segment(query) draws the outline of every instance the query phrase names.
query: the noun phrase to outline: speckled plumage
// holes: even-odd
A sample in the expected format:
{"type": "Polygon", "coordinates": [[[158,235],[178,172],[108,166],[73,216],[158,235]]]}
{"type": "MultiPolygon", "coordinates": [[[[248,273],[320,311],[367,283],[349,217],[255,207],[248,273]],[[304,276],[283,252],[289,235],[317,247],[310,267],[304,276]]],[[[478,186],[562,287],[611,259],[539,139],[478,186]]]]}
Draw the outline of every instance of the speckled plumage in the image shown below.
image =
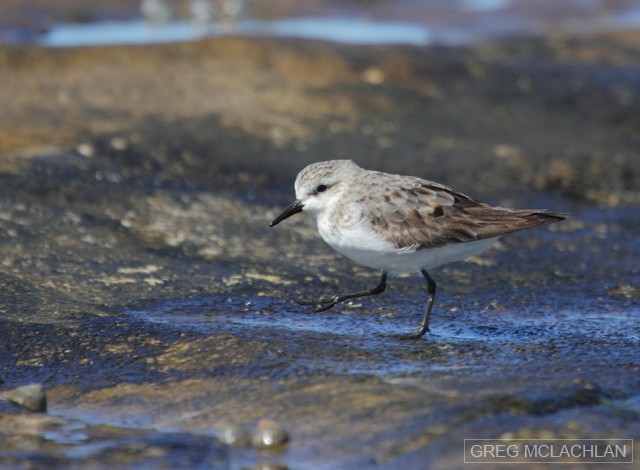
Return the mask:
{"type": "Polygon", "coordinates": [[[295,180],[296,201],[271,223],[272,227],[300,210],[308,213],[314,218],[322,239],[334,249],[360,264],[383,270],[381,284],[373,291],[337,297],[322,303],[333,307],[337,301],[384,291],[387,271],[422,272],[430,287],[430,302],[420,336],[428,327],[428,319],[436,284],[425,271],[443,264],[462,260],[483,251],[502,235],[564,220],[567,214],[549,212],[542,210],[519,210],[493,207],[475,200],[444,185],[415,177],[390,174],[362,169],[350,160],[334,160],[311,164],[300,172],[295,180]]]}
{"type": "MultiPolygon", "coordinates": [[[[336,250],[364,265],[384,269],[377,257],[387,258],[394,253],[399,259],[387,265],[388,269],[417,271],[421,268],[429,269],[445,262],[460,260],[460,254],[468,256],[477,252],[469,247],[449,248],[444,256],[429,257],[427,251],[464,243],[497,238],[508,233],[562,220],[564,215],[535,210],[519,210],[491,207],[443,185],[416,177],[396,175],[362,169],[350,160],[335,160],[311,164],[300,172],[295,182],[296,196],[304,203],[304,209],[315,218],[322,238],[336,250]],[[328,187],[324,193],[316,193],[319,184],[328,187]],[[362,255],[370,244],[371,256],[362,255]]],[[[474,245],[483,249],[490,244],[484,243],[474,245]]]]}

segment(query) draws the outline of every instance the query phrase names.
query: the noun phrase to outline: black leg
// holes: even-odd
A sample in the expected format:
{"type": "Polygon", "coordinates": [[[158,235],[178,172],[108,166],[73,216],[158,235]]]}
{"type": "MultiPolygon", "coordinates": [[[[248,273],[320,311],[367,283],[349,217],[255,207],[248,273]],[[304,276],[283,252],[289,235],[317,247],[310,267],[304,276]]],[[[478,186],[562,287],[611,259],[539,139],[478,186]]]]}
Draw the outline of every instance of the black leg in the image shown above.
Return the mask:
{"type": "Polygon", "coordinates": [[[298,302],[302,305],[311,305],[315,306],[315,312],[320,312],[325,311],[335,306],[337,303],[356,298],[380,294],[384,292],[386,288],[387,271],[382,271],[380,281],[378,285],[370,290],[348,294],[342,295],[337,295],[327,298],[310,301],[304,301],[298,302]]]}
{"type": "Polygon", "coordinates": [[[419,330],[413,334],[409,334],[400,336],[400,339],[406,339],[410,340],[417,339],[421,338],[425,333],[430,331],[429,326],[430,316],[436,292],[436,283],[426,270],[422,269],[421,272],[427,283],[428,293],[429,293],[428,302],[424,317],[421,325],[419,330]]]}

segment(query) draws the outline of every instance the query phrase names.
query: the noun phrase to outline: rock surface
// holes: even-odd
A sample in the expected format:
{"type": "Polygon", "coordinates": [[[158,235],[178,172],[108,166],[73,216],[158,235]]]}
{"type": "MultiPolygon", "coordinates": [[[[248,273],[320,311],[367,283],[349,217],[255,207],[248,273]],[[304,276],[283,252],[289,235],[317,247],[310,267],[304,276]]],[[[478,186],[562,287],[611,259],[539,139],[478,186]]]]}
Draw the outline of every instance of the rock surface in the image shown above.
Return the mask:
{"type": "Polygon", "coordinates": [[[460,468],[465,438],[631,438],[640,436],[639,375],[640,158],[639,153],[640,48],[628,38],[542,38],[466,48],[352,47],[315,42],[232,38],[180,45],[53,50],[0,47],[0,264],[0,373],[5,391],[34,381],[46,384],[50,415],[32,417],[0,412],[0,436],[0,466],[47,462],[62,466],[195,466],[215,468],[460,468]],[[572,218],[561,224],[507,237],[480,258],[433,271],[439,286],[430,335],[417,342],[400,342],[386,335],[416,328],[427,295],[420,279],[392,279],[387,294],[316,314],[294,302],[298,298],[372,287],[378,274],[353,265],[323,246],[309,220],[301,215],[270,230],[267,224],[293,196],[293,177],[309,161],[351,157],[363,166],[435,179],[493,204],[569,211],[572,218]],[[247,429],[275,419],[291,439],[279,453],[223,445],[214,438],[232,425],[247,429]]]}
{"type": "Polygon", "coordinates": [[[12,403],[30,411],[39,412],[46,412],[47,407],[46,396],[42,384],[29,384],[18,387],[15,389],[0,392],[0,400],[12,403]]]}

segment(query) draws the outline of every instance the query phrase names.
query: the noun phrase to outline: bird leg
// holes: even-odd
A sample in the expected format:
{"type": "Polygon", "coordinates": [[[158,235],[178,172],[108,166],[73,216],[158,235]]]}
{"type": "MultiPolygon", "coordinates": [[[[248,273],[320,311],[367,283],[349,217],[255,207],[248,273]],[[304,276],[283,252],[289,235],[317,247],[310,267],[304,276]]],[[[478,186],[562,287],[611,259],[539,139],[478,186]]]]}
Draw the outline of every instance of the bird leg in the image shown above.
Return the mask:
{"type": "Polygon", "coordinates": [[[430,316],[436,292],[436,283],[426,270],[421,269],[421,273],[427,282],[428,293],[429,293],[428,301],[424,317],[419,330],[415,333],[402,335],[398,336],[399,339],[408,340],[413,340],[421,338],[425,333],[430,331],[429,326],[430,316]]]}
{"type": "Polygon", "coordinates": [[[379,294],[384,292],[386,288],[387,271],[382,271],[380,281],[378,285],[372,289],[360,292],[342,295],[335,295],[331,297],[308,301],[303,301],[297,302],[302,305],[311,305],[315,306],[314,311],[317,312],[322,312],[328,310],[333,307],[338,303],[351,299],[379,294]]]}

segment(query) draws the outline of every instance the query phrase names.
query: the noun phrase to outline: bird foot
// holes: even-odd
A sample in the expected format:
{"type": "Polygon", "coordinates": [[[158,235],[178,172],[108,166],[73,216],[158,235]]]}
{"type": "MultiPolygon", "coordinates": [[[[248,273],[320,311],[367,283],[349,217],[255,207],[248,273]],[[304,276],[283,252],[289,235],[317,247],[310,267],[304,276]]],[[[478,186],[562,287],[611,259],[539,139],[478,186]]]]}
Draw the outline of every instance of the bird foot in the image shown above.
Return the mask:
{"type": "Polygon", "coordinates": [[[298,301],[298,304],[303,305],[309,305],[314,306],[314,311],[317,313],[325,311],[330,309],[336,305],[340,300],[338,295],[332,297],[313,300],[302,300],[298,301]]]}
{"type": "Polygon", "coordinates": [[[404,341],[407,340],[415,340],[419,339],[423,337],[425,333],[430,333],[430,329],[427,328],[425,331],[419,331],[415,333],[405,334],[394,334],[388,335],[396,339],[404,341]]]}

